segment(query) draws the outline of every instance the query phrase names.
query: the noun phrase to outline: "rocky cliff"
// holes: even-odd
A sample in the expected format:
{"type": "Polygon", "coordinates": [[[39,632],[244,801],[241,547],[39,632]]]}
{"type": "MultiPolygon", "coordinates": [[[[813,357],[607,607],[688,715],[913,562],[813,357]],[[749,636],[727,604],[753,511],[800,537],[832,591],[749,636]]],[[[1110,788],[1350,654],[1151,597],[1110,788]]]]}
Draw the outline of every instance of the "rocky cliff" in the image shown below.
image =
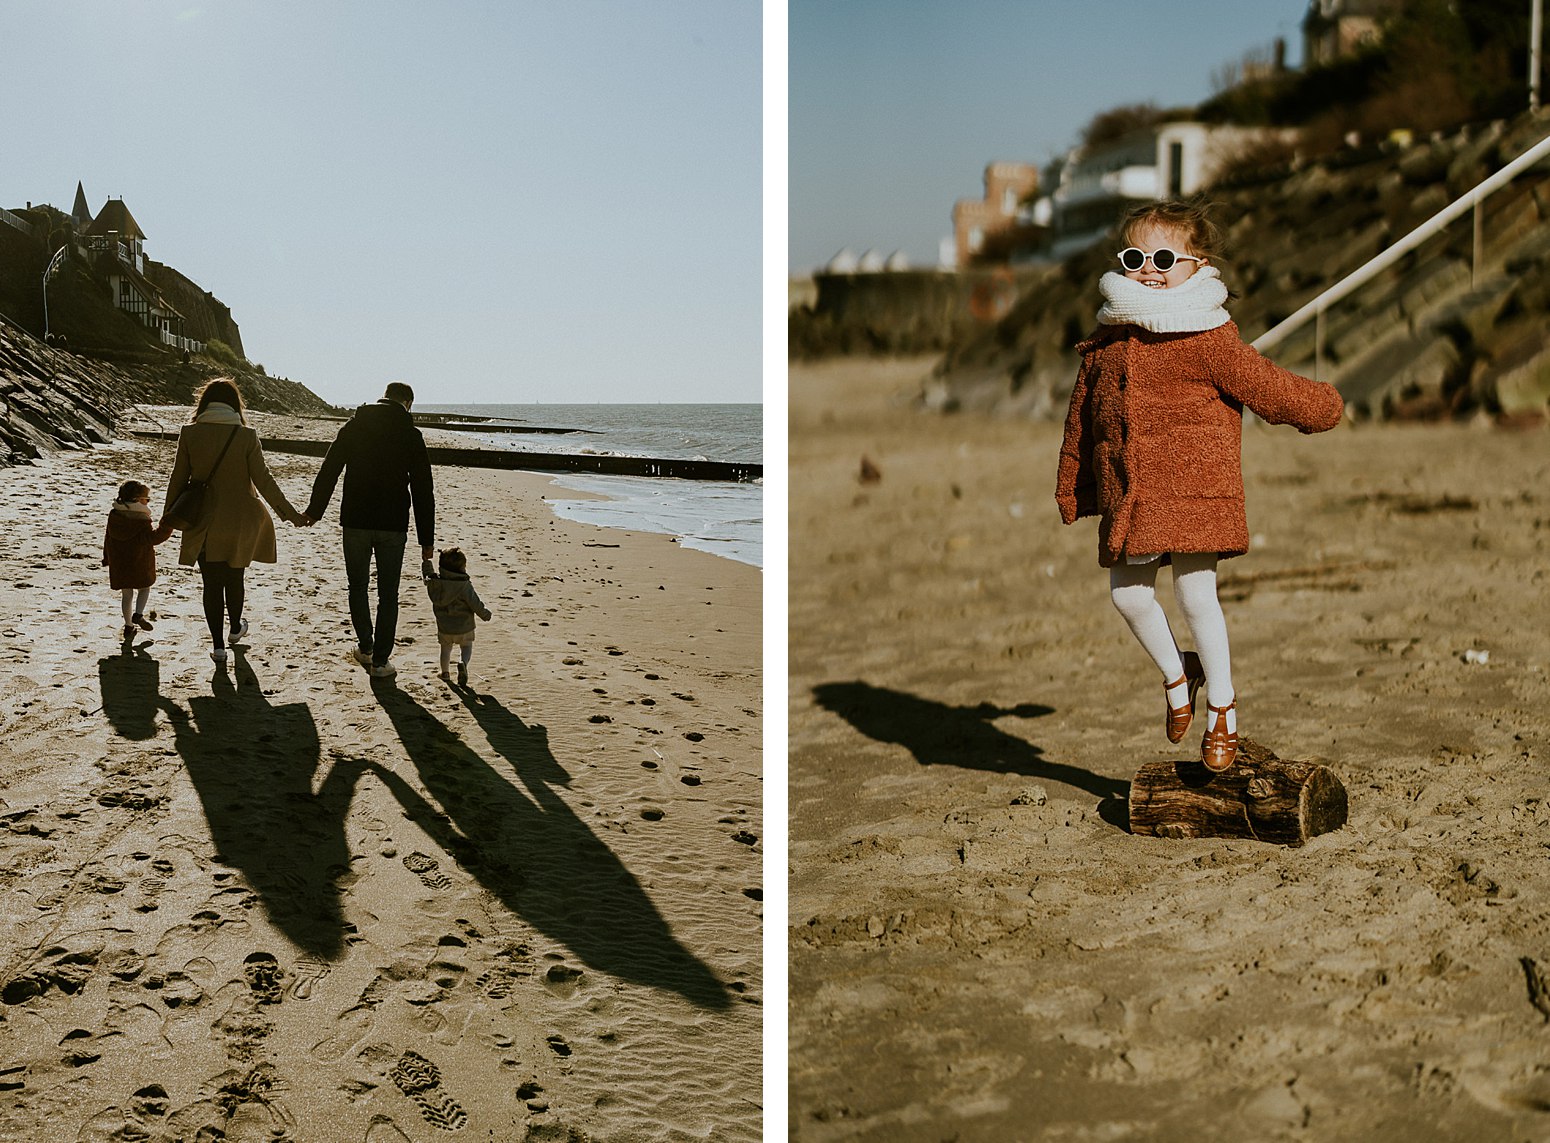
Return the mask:
{"type": "Polygon", "coordinates": [[[9,466],[60,448],[81,448],[113,438],[119,419],[134,403],[190,404],[195,390],[211,376],[235,376],[250,407],[265,411],[313,415],[335,412],[330,405],[298,383],[247,371],[234,372],[204,357],[195,357],[185,363],[171,355],[159,354],[145,360],[104,361],[54,349],[10,325],[0,322],[0,466],[9,466]]]}
{"type": "MultiPolygon", "coordinates": [[[[1486,201],[1482,215],[1483,259],[1475,272],[1470,218],[1465,217],[1328,312],[1319,378],[1336,383],[1358,417],[1436,417],[1474,414],[1544,417],[1550,397],[1550,225],[1550,175],[1537,168],[1486,201]]],[[[1249,341],[1404,235],[1550,132],[1550,119],[1525,115],[1516,121],[1467,128],[1446,136],[1342,152],[1297,168],[1263,172],[1256,180],[1213,189],[1229,247],[1224,276],[1237,297],[1228,306],[1249,341]]],[[[1113,242],[1107,242],[1046,271],[1022,291],[1007,316],[954,341],[922,388],[925,404],[939,409],[972,408],[1047,418],[1062,416],[1078,363],[1071,347],[1091,328],[1099,301],[1097,278],[1112,265],[1113,242]]],[[[1282,364],[1309,375],[1314,371],[1314,328],[1311,322],[1268,354],[1282,364]]]]}

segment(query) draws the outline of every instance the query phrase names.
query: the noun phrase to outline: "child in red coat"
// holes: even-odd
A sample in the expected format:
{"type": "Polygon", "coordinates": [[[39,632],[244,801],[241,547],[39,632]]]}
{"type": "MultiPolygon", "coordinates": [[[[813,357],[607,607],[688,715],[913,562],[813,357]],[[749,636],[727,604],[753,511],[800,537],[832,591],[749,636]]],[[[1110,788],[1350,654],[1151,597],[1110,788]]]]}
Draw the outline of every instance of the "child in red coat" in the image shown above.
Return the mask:
{"type": "Polygon", "coordinates": [[[1226,626],[1216,591],[1216,562],[1248,551],[1241,462],[1241,409],[1246,406],[1267,422],[1291,424],[1304,432],[1327,431],[1339,422],[1344,404],[1335,389],[1277,367],[1244,343],[1224,307],[1229,294],[1215,266],[1219,234],[1201,204],[1157,201],[1133,209],[1121,223],[1120,271],[1103,274],[1099,329],[1078,347],[1083,357],[1066,422],[1055,495],[1065,523],[1087,515],[1099,516],[1099,563],[1110,570],[1111,599],[1164,677],[1167,739],[1179,743],[1191,723],[1197,689],[1207,688],[1207,728],[1201,744],[1202,761],[1211,771],[1226,771],[1235,761],[1238,743],[1235,695],[1226,626]],[[1172,563],[1175,593],[1199,652],[1180,652],[1154,590],[1157,570],[1172,563]]]}
{"type": "Polygon", "coordinates": [[[156,564],[154,546],[165,541],[173,531],[172,523],[164,521],[153,527],[149,507],[150,489],[145,484],[131,480],[122,484],[108,516],[104,541],[103,564],[109,568],[110,587],[120,591],[124,625],[123,636],[130,640],[140,630],[151,631],[154,625],[145,616],[150,589],[156,578],[156,564]]]}

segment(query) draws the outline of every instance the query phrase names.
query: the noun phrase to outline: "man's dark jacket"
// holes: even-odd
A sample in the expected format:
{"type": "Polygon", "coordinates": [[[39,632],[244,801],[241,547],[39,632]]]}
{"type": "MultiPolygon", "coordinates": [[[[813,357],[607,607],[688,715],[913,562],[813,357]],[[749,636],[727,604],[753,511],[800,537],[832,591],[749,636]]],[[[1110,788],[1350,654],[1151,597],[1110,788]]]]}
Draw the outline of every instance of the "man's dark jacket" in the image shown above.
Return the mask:
{"type": "Polygon", "coordinates": [[[345,475],[339,521],[343,527],[408,533],[409,511],[412,497],[417,535],[420,547],[431,547],[434,537],[434,496],[431,470],[423,437],[403,404],[385,398],[358,408],[354,416],[342,427],[328,451],[316,477],[306,515],[321,520],[342,469],[345,475]]]}

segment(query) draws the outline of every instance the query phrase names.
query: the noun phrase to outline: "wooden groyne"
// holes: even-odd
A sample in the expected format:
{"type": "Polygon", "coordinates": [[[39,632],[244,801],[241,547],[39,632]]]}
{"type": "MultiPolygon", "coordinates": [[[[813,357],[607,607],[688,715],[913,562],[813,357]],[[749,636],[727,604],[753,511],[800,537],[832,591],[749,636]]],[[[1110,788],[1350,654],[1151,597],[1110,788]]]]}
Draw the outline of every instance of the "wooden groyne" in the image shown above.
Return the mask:
{"type": "MultiPolygon", "coordinates": [[[[432,465],[460,467],[641,476],[746,483],[762,480],[762,464],[754,463],[605,455],[546,453],[426,446],[432,465]]],[[[262,437],[265,451],[322,457],[327,451],[330,441],[262,437]]],[[[178,433],[134,430],[136,438],[176,441],[178,433]]]]}

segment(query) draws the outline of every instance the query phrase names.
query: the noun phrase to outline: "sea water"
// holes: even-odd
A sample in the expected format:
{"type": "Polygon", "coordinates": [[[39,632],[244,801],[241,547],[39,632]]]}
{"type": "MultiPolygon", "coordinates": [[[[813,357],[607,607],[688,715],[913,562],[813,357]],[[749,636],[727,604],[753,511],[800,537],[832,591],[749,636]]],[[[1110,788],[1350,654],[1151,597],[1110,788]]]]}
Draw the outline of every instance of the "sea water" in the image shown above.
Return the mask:
{"type": "MultiPolygon", "coordinates": [[[[486,419],[495,425],[566,430],[559,433],[458,432],[460,436],[490,447],[529,452],[632,456],[762,463],[762,406],[758,404],[475,404],[417,406],[417,410],[486,419]]],[[[762,567],[762,488],[760,484],[629,476],[566,473],[552,478],[561,487],[599,495],[607,499],[548,501],[561,517],[605,527],[660,533],[677,537],[681,545],[762,567]]]]}

